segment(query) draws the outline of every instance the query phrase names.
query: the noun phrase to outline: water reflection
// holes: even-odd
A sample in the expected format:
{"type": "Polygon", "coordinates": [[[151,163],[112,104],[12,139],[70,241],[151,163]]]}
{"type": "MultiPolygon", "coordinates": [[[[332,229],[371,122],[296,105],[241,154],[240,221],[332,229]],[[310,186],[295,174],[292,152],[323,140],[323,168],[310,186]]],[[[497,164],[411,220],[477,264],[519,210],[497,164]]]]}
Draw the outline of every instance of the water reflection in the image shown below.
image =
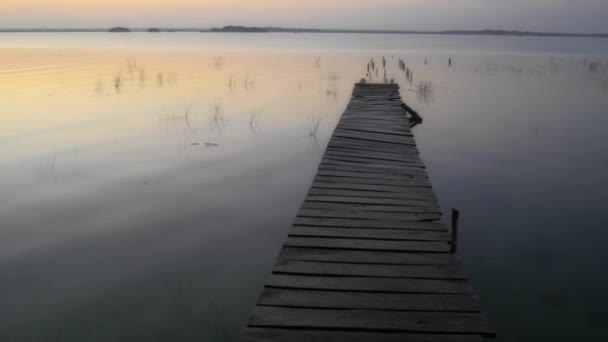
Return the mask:
{"type": "Polygon", "coordinates": [[[121,95],[126,87],[131,87],[133,90],[137,84],[141,90],[151,85],[158,88],[162,88],[168,86],[175,86],[178,80],[177,72],[173,71],[150,71],[144,66],[139,66],[136,60],[132,59],[128,59],[118,70],[114,72],[114,75],[109,82],[114,92],[110,93],[105,92],[105,87],[104,80],[95,80],[94,91],[97,97],[113,95],[121,95]],[[155,76],[151,79],[147,76],[150,74],[155,76]]]}
{"type": "MultiPolygon", "coordinates": [[[[234,341],[308,188],[329,137],[349,99],[353,84],[363,78],[369,82],[400,83],[403,99],[426,120],[414,131],[443,207],[461,207],[467,219],[463,245],[467,267],[484,302],[484,307],[506,339],[528,340],[539,331],[520,328],[539,316],[568,327],[573,323],[596,327],[606,313],[601,303],[589,303],[579,296],[582,291],[602,299],[595,274],[606,254],[596,241],[603,241],[605,190],[605,116],[608,67],[605,56],[493,51],[471,49],[472,40],[460,39],[461,48],[443,51],[423,49],[424,44],[412,37],[383,37],[382,41],[392,41],[391,49],[374,49],[378,37],[362,38],[369,47],[302,50],[294,39],[290,51],[221,49],[211,45],[200,48],[200,40],[188,41],[187,48],[166,49],[162,44],[144,48],[65,48],[60,55],[50,48],[1,47],[0,94],[4,104],[0,110],[0,190],[4,200],[0,206],[0,292],[5,300],[0,310],[0,340],[104,341],[141,339],[234,341]],[[564,310],[581,312],[580,318],[561,317],[564,310]],[[526,313],[513,318],[508,310],[526,308],[526,313]],[[565,226],[581,229],[582,233],[567,236],[565,226]],[[547,231],[556,236],[550,244],[546,237],[547,231]],[[416,43],[417,49],[395,48],[416,43]]],[[[324,35],[303,36],[299,39],[321,41],[318,46],[329,46],[324,35]]],[[[457,44],[440,37],[427,38],[442,46],[457,44]]],[[[251,38],[232,35],[241,44],[251,38]]]]}

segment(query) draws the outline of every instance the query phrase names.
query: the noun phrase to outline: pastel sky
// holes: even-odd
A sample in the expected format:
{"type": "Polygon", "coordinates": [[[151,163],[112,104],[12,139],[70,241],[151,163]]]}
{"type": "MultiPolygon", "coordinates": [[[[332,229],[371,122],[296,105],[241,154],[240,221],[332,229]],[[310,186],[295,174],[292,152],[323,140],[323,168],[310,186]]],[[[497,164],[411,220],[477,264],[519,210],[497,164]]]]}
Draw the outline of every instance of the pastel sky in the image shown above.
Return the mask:
{"type": "Polygon", "coordinates": [[[132,27],[208,27],[232,24],[295,27],[434,30],[453,29],[482,29],[487,28],[586,33],[591,32],[608,32],[608,0],[0,0],[0,27],[7,28],[56,27],[104,27],[120,25],[132,27]]]}

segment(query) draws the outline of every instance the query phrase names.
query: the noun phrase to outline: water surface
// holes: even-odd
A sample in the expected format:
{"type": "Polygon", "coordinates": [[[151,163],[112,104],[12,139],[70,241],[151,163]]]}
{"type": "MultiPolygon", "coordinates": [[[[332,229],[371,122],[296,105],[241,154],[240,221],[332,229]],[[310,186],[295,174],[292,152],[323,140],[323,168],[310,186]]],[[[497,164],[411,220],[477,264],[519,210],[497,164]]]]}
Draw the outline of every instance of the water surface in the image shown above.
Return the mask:
{"type": "Polygon", "coordinates": [[[138,33],[123,35],[95,33],[67,34],[0,34],[0,314],[1,341],[234,341],[258,295],[314,174],[328,139],[350,97],[352,84],[365,76],[368,60],[386,58],[388,71],[366,76],[376,82],[393,79],[402,85],[402,95],[426,120],[414,132],[443,209],[457,208],[462,212],[461,253],[484,308],[499,333],[499,341],[595,341],[605,335],[601,325],[608,317],[604,270],[608,193],[608,140],[604,131],[608,121],[608,39],[314,34],[258,34],[138,33]],[[401,58],[414,75],[411,83],[397,64],[401,58]]]}

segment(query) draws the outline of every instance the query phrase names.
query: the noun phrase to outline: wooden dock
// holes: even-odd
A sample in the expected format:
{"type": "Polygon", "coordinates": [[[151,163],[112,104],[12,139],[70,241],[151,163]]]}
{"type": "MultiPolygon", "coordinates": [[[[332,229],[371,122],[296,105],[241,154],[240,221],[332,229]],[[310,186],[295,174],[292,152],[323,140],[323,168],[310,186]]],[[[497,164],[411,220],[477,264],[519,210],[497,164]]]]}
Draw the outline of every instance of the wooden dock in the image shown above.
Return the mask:
{"type": "Polygon", "coordinates": [[[494,335],[469,284],[458,257],[451,253],[452,241],[450,229],[440,221],[440,209],[419,154],[399,92],[398,84],[356,84],[352,99],[333,133],[311,188],[295,220],[270,276],[241,336],[241,341],[251,342],[266,341],[319,341],[386,342],[390,341],[443,342],[481,341],[494,335]]]}

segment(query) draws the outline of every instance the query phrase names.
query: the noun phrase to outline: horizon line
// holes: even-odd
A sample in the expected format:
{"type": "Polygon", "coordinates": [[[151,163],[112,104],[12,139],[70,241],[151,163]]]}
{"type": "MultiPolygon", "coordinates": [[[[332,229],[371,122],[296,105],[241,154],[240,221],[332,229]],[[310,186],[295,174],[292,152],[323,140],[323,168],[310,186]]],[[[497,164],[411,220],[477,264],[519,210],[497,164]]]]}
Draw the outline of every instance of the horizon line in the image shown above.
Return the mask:
{"type": "Polygon", "coordinates": [[[307,28],[293,27],[271,26],[257,26],[229,25],[210,27],[179,27],[163,26],[133,27],[118,25],[119,26],[101,27],[60,27],[54,28],[34,27],[28,28],[0,27],[0,32],[18,33],[37,32],[73,33],[84,32],[107,32],[113,28],[127,28],[132,31],[137,32],[155,29],[189,32],[197,31],[202,32],[208,32],[214,29],[220,29],[228,27],[253,28],[258,28],[268,30],[268,33],[292,32],[313,33],[370,33],[417,34],[429,34],[480,35],[484,34],[491,35],[543,36],[582,37],[608,37],[608,32],[604,33],[597,32],[587,33],[573,33],[567,32],[545,31],[514,30],[496,29],[464,29],[430,30],[394,29],[375,29],[333,28],[307,28]]]}

